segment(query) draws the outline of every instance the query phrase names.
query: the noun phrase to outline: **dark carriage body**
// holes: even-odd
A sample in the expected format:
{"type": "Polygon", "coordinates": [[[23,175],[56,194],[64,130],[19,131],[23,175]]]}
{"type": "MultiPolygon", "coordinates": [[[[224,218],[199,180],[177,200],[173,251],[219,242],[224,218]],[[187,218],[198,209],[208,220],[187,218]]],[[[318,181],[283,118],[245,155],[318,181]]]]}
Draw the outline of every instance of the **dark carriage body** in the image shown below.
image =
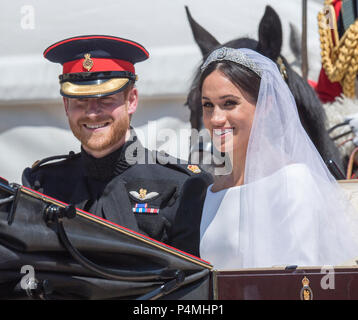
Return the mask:
{"type": "Polygon", "coordinates": [[[212,299],[217,300],[358,300],[358,266],[346,267],[335,267],[323,266],[321,267],[306,267],[297,268],[293,267],[260,269],[244,269],[232,271],[218,271],[214,270],[212,273],[212,299]]]}
{"type": "Polygon", "coordinates": [[[74,299],[145,299],[162,297],[168,299],[209,299],[209,278],[210,264],[193,256],[78,209],[72,217],[59,219],[70,244],[65,245],[59,234],[62,226],[48,215],[55,208],[66,208],[66,204],[19,185],[15,189],[2,181],[0,187],[0,298],[5,299],[25,298],[74,299]],[[23,281],[31,275],[26,270],[32,270],[36,282],[35,289],[23,281]]]}
{"type": "Polygon", "coordinates": [[[285,267],[261,269],[245,269],[229,271],[214,270],[208,262],[78,209],[75,216],[62,218],[63,227],[72,246],[79,251],[85,262],[77,260],[59,236],[60,226],[48,217],[49,208],[66,208],[66,204],[41,194],[25,187],[8,185],[5,181],[0,181],[0,299],[134,299],[207,300],[258,299],[262,300],[287,299],[358,299],[358,266],[329,268],[325,267],[285,267]],[[102,274],[92,270],[92,264],[86,265],[86,261],[93,262],[102,274]],[[32,282],[25,282],[31,277],[35,278],[35,286],[31,288],[32,282]]]}

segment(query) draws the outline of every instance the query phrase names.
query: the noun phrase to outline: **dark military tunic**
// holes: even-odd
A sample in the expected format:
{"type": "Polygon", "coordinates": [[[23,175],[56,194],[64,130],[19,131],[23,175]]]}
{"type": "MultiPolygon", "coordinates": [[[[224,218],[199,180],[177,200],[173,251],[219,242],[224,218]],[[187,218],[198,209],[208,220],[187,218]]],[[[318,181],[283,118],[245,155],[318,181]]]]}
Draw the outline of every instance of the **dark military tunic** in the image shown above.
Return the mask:
{"type": "Polygon", "coordinates": [[[102,158],[94,158],[82,149],[79,154],[70,153],[65,160],[49,163],[43,160],[32,168],[26,168],[23,173],[22,181],[24,185],[42,193],[108,220],[192,254],[199,256],[199,232],[192,232],[200,228],[192,228],[188,226],[200,225],[200,218],[207,187],[212,182],[211,176],[195,166],[191,167],[186,164],[179,164],[178,160],[162,153],[146,150],[135,136],[125,143],[121,148],[102,158]],[[133,155],[132,161],[128,154],[133,155]]]}

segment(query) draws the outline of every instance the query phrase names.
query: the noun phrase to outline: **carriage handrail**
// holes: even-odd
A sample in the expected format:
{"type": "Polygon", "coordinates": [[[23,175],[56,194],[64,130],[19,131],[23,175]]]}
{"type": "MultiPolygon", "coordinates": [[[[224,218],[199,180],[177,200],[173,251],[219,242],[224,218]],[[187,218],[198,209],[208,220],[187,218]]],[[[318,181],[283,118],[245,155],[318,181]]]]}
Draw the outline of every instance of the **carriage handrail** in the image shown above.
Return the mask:
{"type": "Polygon", "coordinates": [[[10,185],[5,183],[6,180],[2,178],[1,180],[0,178],[0,189],[11,194],[12,195],[16,194],[15,193],[15,189],[14,187],[10,185]]]}

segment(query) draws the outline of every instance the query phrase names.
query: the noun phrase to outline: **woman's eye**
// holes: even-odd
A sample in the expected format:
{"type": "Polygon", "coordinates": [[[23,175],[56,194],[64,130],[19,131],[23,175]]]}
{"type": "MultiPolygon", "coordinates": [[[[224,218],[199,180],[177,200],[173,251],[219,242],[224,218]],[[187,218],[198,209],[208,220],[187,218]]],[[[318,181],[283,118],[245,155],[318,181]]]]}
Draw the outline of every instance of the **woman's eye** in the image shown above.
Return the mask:
{"type": "Polygon", "coordinates": [[[209,102],[204,102],[203,104],[202,102],[202,107],[209,108],[213,107],[213,104],[209,102]]]}
{"type": "Polygon", "coordinates": [[[224,106],[234,106],[238,104],[238,102],[234,100],[226,100],[224,104],[224,106]]]}

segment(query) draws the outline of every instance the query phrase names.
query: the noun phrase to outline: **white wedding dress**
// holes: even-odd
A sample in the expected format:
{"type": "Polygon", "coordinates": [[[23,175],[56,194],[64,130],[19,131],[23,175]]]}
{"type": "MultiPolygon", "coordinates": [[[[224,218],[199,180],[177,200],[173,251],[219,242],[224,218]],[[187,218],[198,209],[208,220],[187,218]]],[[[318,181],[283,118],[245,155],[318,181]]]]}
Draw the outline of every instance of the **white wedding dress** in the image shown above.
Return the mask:
{"type": "Polygon", "coordinates": [[[303,164],[293,164],[284,167],[271,175],[253,183],[222,190],[218,192],[211,192],[212,185],[208,187],[200,228],[200,256],[205,260],[213,264],[216,269],[223,270],[231,270],[241,268],[264,267],[296,265],[301,266],[318,266],[336,264],[347,258],[342,251],[342,256],[333,256],[344,243],[345,234],[332,234],[330,238],[321,232],[326,221],[321,221],[319,211],[324,209],[317,206],[316,203],[322,203],[322,195],[307,167],[303,164]],[[256,199],[255,212],[247,212],[247,206],[245,202],[245,196],[251,187],[255,187],[256,199]],[[280,197],[283,184],[287,190],[288,197],[280,197]],[[310,190],[310,194],[306,195],[306,190],[310,190]],[[337,240],[337,236],[344,238],[337,240]],[[261,196],[261,192],[267,195],[261,196]],[[285,203],[288,198],[289,204],[285,203]]]}
{"type": "Polygon", "coordinates": [[[356,213],[302,126],[293,96],[274,62],[254,51],[246,49],[219,48],[211,53],[205,62],[202,71],[212,63],[234,63],[244,66],[261,75],[260,88],[255,108],[255,113],[246,152],[244,176],[244,185],[213,193],[209,187],[204,205],[200,230],[200,254],[202,258],[212,263],[216,269],[226,269],[251,268],[294,265],[305,266],[341,265],[358,257],[358,221],[356,213]]]}

